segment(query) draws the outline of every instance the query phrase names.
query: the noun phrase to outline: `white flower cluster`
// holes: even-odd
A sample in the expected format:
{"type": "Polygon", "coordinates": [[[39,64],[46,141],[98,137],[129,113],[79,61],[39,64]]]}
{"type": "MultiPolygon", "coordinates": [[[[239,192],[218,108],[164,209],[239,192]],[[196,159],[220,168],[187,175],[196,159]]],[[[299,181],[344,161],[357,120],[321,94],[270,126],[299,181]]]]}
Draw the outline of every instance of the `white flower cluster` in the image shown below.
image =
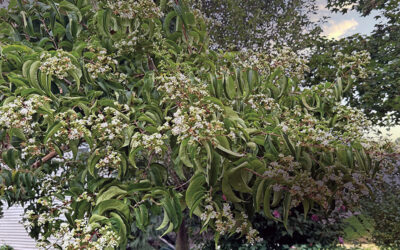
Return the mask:
{"type": "Polygon", "coordinates": [[[280,67],[285,70],[286,75],[290,77],[295,77],[299,79],[304,79],[304,74],[310,71],[308,64],[308,60],[303,56],[299,54],[294,52],[291,48],[287,47],[282,48],[272,52],[271,68],[276,68],[280,67]]]}
{"type": "Polygon", "coordinates": [[[297,146],[303,145],[306,146],[320,146],[324,148],[328,148],[332,147],[336,143],[342,143],[342,141],[337,134],[333,133],[333,129],[329,128],[329,122],[317,118],[310,114],[301,114],[301,108],[297,106],[291,110],[287,110],[281,114],[284,118],[279,125],[283,132],[287,133],[292,140],[297,142],[297,146]]]}
{"type": "Polygon", "coordinates": [[[136,51],[136,47],[139,42],[139,41],[141,38],[141,34],[140,34],[138,29],[137,29],[133,31],[132,31],[128,34],[126,38],[123,38],[115,42],[115,48],[118,50],[117,55],[121,56],[122,55],[126,55],[127,51],[129,53],[133,53],[136,51]]]}
{"type": "Polygon", "coordinates": [[[157,80],[160,83],[156,90],[166,93],[161,101],[161,103],[168,101],[175,101],[182,102],[189,101],[189,97],[193,96],[200,100],[203,96],[208,96],[207,85],[203,83],[198,79],[191,80],[188,77],[181,73],[177,73],[176,75],[172,76],[167,76],[163,75],[158,77],[157,80]]]}
{"type": "Polygon", "coordinates": [[[21,145],[21,158],[23,159],[27,159],[28,156],[38,156],[42,154],[41,148],[42,149],[41,145],[40,145],[41,143],[35,140],[37,139],[33,138],[30,138],[26,141],[28,142],[21,142],[20,147],[21,145]]]}
{"type": "Polygon", "coordinates": [[[61,244],[62,249],[89,249],[93,250],[106,249],[113,249],[116,247],[118,247],[120,238],[116,232],[108,225],[103,226],[95,228],[89,224],[87,218],[82,220],[75,220],[75,227],[71,229],[68,223],[61,223],[60,230],[55,233],[55,238],[59,241],[61,241],[60,246],[61,244]]]}
{"type": "Polygon", "coordinates": [[[334,127],[338,132],[338,136],[340,135],[344,141],[348,142],[360,140],[363,136],[371,127],[372,123],[361,110],[351,107],[338,104],[335,108],[338,116],[338,120],[334,127]]]}
{"type": "Polygon", "coordinates": [[[236,233],[246,234],[246,238],[248,243],[252,245],[257,242],[259,242],[263,241],[263,239],[257,235],[259,235],[259,232],[255,229],[246,221],[248,218],[247,213],[246,215],[243,211],[241,214],[241,215],[245,221],[239,225],[236,229],[236,233]]]}
{"type": "Polygon", "coordinates": [[[269,75],[271,71],[270,66],[271,59],[270,56],[264,53],[255,52],[251,50],[245,50],[247,51],[243,51],[236,57],[236,61],[244,68],[250,68],[258,71],[261,75],[265,75],[265,76],[269,75]]]}
{"type": "Polygon", "coordinates": [[[65,207],[60,205],[56,205],[51,199],[45,198],[38,198],[37,204],[41,204],[41,208],[39,212],[36,212],[32,210],[28,210],[24,213],[22,221],[23,221],[23,225],[27,231],[31,231],[32,227],[37,226],[41,227],[47,224],[53,224],[57,221],[60,214],[69,212],[70,206],[65,207]]]}
{"type": "Polygon", "coordinates": [[[32,230],[31,229],[34,225],[33,221],[38,217],[35,213],[35,212],[31,210],[28,210],[24,213],[23,218],[23,224],[24,228],[28,231],[32,230]]]}
{"type": "Polygon", "coordinates": [[[159,26],[154,27],[153,31],[149,33],[144,27],[140,26],[134,30],[129,32],[129,33],[126,37],[122,38],[115,42],[114,46],[117,50],[117,56],[125,56],[134,54],[140,52],[144,53],[145,51],[154,50],[160,50],[163,44],[164,40],[162,36],[161,30],[161,26],[157,25],[159,26]]]}
{"type": "Polygon", "coordinates": [[[260,109],[269,111],[278,110],[280,109],[280,107],[278,103],[276,103],[275,99],[274,99],[270,97],[265,94],[256,94],[254,95],[250,95],[248,98],[247,102],[252,108],[253,109],[257,111],[260,110],[260,109]]]}
{"type": "Polygon", "coordinates": [[[308,61],[305,57],[298,54],[288,47],[284,47],[273,51],[269,54],[262,52],[257,52],[250,50],[244,50],[236,57],[235,64],[239,64],[241,67],[254,69],[262,74],[260,75],[269,76],[272,70],[279,68],[283,69],[287,76],[291,77],[295,77],[299,79],[304,79],[304,73],[311,71],[307,65],[308,61]]]}
{"type": "Polygon", "coordinates": [[[164,144],[164,140],[168,139],[168,137],[165,133],[164,135],[160,133],[154,133],[150,135],[148,135],[144,133],[136,132],[133,136],[131,145],[132,149],[140,147],[153,151],[153,149],[156,154],[160,154],[162,151],[162,147],[165,143],[164,144]]]}
{"type": "Polygon", "coordinates": [[[153,18],[159,18],[163,15],[160,9],[153,0],[108,0],[107,3],[107,7],[111,9],[114,13],[114,14],[119,16],[123,18],[131,19],[140,18],[146,19],[153,18]]]}
{"type": "Polygon", "coordinates": [[[62,126],[54,135],[54,137],[57,141],[68,144],[68,142],[74,140],[78,140],[82,138],[86,135],[90,137],[91,133],[89,129],[87,129],[87,121],[84,119],[80,119],[77,113],[73,111],[66,112],[60,113],[56,115],[55,120],[61,122],[62,126]]]}
{"type": "Polygon", "coordinates": [[[351,73],[350,78],[354,79],[358,78],[362,79],[367,77],[369,72],[366,67],[369,63],[371,59],[369,51],[361,50],[363,51],[353,51],[350,55],[339,52],[335,55],[334,60],[338,63],[338,67],[337,76],[348,75],[346,74],[351,73]]]}
{"type": "Polygon", "coordinates": [[[107,50],[103,49],[97,50],[93,48],[89,48],[90,52],[95,53],[95,56],[89,60],[89,62],[85,64],[85,66],[92,79],[95,80],[101,77],[107,80],[114,81],[125,84],[127,81],[127,76],[125,73],[121,73],[115,70],[119,62],[107,54],[107,50]]]}
{"type": "Polygon", "coordinates": [[[327,82],[324,84],[313,85],[311,88],[311,93],[315,93],[316,94],[320,97],[324,97],[330,100],[335,100],[335,96],[334,85],[331,83],[327,82]]]}
{"type": "Polygon", "coordinates": [[[233,213],[229,204],[224,202],[222,211],[219,209],[214,208],[213,203],[211,197],[207,197],[205,201],[209,204],[205,206],[205,211],[200,215],[200,219],[205,223],[213,219],[216,227],[216,231],[221,235],[224,235],[235,232],[246,236],[248,243],[253,244],[256,242],[260,242],[264,239],[258,236],[259,232],[251,226],[248,220],[248,217],[243,211],[239,220],[235,220],[233,213]]]}
{"type": "Polygon", "coordinates": [[[113,147],[109,146],[108,146],[104,149],[98,149],[96,150],[96,154],[101,154],[105,155],[104,158],[100,159],[98,163],[95,166],[95,167],[100,169],[104,168],[104,171],[109,168],[117,168],[121,165],[122,159],[121,160],[121,155],[118,151],[114,151],[113,147]]]}
{"type": "Polygon", "coordinates": [[[124,129],[128,127],[127,122],[123,116],[123,114],[114,108],[110,107],[105,107],[103,111],[97,115],[91,115],[87,121],[88,126],[91,126],[91,130],[92,134],[96,134],[99,141],[104,143],[111,144],[117,140],[124,140],[124,132],[123,134],[124,129]]]}
{"type": "Polygon", "coordinates": [[[70,56],[66,51],[65,53],[65,51],[58,49],[54,55],[52,55],[48,52],[43,52],[40,57],[40,58],[42,62],[39,68],[41,72],[55,76],[59,79],[63,79],[67,77],[68,75],[68,71],[75,70],[78,68],[72,63],[70,56]]]}
{"type": "Polygon", "coordinates": [[[33,120],[33,115],[37,114],[37,110],[42,106],[48,103],[51,100],[48,98],[36,95],[32,95],[27,98],[18,97],[11,101],[3,104],[0,108],[0,126],[6,129],[17,128],[22,130],[25,135],[29,135],[33,134],[35,130],[39,127],[39,124],[33,120]]]}
{"type": "Polygon", "coordinates": [[[82,201],[83,201],[83,200],[88,202],[92,204],[94,206],[95,204],[94,197],[89,194],[87,193],[89,192],[84,191],[86,192],[84,192],[78,196],[76,200],[77,202],[82,201]]]}
{"type": "Polygon", "coordinates": [[[221,111],[219,106],[214,104],[205,104],[203,107],[191,106],[186,110],[179,109],[173,114],[174,118],[172,120],[172,134],[178,136],[178,141],[182,141],[186,138],[190,137],[192,141],[199,141],[204,138],[213,138],[218,135],[224,131],[224,124],[220,121],[216,120],[213,116],[217,111],[221,111]]]}

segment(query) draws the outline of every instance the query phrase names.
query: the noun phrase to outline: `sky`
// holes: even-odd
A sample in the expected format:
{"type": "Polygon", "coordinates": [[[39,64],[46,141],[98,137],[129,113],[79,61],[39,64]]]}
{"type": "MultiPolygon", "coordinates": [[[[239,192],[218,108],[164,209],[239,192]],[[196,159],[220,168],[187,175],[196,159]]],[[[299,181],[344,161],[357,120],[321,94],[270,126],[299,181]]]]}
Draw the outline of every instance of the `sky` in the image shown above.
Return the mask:
{"type": "Polygon", "coordinates": [[[329,38],[337,39],[352,35],[356,33],[365,34],[369,34],[373,29],[375,24],[381,21],[374,20],[374,16],[379,12],[373,11],[370,15],[366,17],[362,17],[359,13],[354,10],[349,10],[346,14],[336,13],[332,13],[325,7],[327,0],[317,0],[319,11],[316,17],[326,16],[330,17],[327,21],[323,26],[324,35],[325,35],[329,38]]]}

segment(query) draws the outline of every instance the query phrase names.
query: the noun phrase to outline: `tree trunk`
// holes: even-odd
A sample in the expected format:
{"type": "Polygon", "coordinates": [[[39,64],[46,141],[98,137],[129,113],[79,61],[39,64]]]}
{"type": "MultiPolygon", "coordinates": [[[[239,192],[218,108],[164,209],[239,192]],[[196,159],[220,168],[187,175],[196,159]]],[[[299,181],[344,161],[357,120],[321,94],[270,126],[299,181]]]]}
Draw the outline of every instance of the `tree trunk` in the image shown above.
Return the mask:
{"type": "Polygon", "coordinates": [[[186,225],[185,224],[185,218],[184,220],[183,218],[182,223],[177,234],[176,245],[176,250],[189,250],[189,239],[186,225]]]}

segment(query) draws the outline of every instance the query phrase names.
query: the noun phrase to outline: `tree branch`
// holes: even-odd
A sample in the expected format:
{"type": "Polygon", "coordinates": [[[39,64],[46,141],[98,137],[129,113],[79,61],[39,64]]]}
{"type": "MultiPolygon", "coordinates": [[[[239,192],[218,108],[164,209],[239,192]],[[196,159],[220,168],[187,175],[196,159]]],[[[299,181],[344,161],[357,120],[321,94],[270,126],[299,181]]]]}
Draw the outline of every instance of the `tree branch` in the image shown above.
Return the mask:
{"type": "Polygon", "coordinates": [[[49,153],[41,159],[37,161],[33,164],[32,164],[31,168],[37,168],[39,167],[44,163],[50,160],[56,156],[57,156],[57,152],[56,151],[52,151],[49,153]]]}

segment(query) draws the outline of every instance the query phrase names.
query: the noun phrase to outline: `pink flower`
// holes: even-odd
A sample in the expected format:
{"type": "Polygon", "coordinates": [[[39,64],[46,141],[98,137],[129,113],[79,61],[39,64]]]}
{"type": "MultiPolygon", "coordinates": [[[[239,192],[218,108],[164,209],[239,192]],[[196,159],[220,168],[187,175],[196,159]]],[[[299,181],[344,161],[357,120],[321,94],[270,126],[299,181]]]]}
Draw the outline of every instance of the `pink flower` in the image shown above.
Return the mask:
{"type": "Polygon", "coordinates": [[[338,239],[338,240],[340,244],[344,244],[344,239],[343,238],[339,236],[338,239]]]}
{"type": "Polygon", "coordinates": [[[274,210],[273,213],[272,213],[275,218],[280,218],[281,217],[280,213],[276,210],[274,210]]]}
{"type": "Polygon", "coordinates": [[[222,193],[222,197],[224,201],[227,201],[227,199],[225,195],[223,194],[222,193]]]}
{"type": "Polygon", "coordinates": [[[340,211],[346,211],[346,208],[343,204],[340,208],[340,211]]]}
{"type": "Polygon", "coordinates": [[[312,220],[316,222],[319,221],[319,216],[315,214],[314,213],[311,217],[312,220]]]}

